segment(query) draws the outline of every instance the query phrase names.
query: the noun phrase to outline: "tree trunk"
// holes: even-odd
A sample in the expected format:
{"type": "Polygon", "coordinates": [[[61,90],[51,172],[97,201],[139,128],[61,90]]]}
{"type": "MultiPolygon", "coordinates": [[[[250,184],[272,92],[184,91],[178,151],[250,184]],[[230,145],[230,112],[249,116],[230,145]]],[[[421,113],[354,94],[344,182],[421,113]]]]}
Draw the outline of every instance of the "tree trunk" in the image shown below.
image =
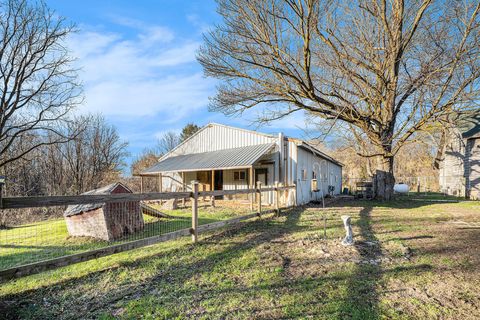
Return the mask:
{"type": "Polygon", "coordinates": [[[393,197],[395,180],[393,172],[393,168],[394,158],[392,157],[383,157],[383,170],[377,170],[374,179],[374,194],[376,199],[383,200],[391,200],[393,197]]]}

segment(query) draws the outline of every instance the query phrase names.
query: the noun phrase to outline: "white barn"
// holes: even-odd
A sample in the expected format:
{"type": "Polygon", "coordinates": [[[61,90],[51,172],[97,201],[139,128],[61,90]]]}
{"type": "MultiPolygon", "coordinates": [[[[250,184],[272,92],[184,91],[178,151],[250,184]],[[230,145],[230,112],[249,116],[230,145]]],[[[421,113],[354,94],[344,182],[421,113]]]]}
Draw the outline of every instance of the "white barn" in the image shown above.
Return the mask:
{"type": "MultiPolygon", "coordinates": [[[[181,144],[159,159],[158,163],[139,174],[143,176],[157,176],[159,183],[159,191],[178,191],[188,187],[193,180],[199,180],[201,190],[223,190],[246,189],[261,181],[263,186],[272,186],[277,182],[286,185],[296,184],[296,200],[298,205],[321,199],[322,193],[335,195],[341,193],[342,183],[342,164],[305,141],[287,137],[280,133],[276,136],[214,123],[205,126],[181,144]],[[312,191],[312,179],[317,179],[317,191],[312,191]]],[[[273,200],[273,193],[264,199],[270,204],[273,200]]]]}

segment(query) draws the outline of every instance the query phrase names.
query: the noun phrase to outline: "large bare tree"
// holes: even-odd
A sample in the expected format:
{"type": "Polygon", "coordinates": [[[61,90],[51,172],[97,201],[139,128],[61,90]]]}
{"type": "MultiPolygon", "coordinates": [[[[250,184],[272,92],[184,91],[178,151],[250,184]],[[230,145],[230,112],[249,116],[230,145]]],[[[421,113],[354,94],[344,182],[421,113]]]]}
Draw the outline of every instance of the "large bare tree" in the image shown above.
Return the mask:
{"type": "Polygon", "coordinates": [[[360,130],[361,136],[375,147],[375,152],[363,155],[367,157],[379,156],[383,159],[381,169],[387,172],[383,197],[388,199],[392,195],[394,182],[393,171],[394,157],[416,132],[450,113],[469,108],[479,108],[480,48],[479,1],[467,0],[462,1],[404,0],[365,0],[361,1],[319,0],[217,0],[219,13],[224,21],[206,35],[198,56],[206,75],[221,79],[216,96],[212,98],[212,109],[233,114],[255,107],[262,109],[260,122],[280,118],[299,110],[305,110],[312,115],[346,122],[360,130]]]}
{"type": "Polygon", "coordinates": [[[16,160],[20,159],[40,146],[64,142],[72,138],[63,136],[58,129],[62,127],[67,115],[81,100],[81,87],[77,80],[77,72],[72,66],[72,60],[65,45],[66,38],[72,30],[72,26],[66,25],[65,21],[50,10],[46,6],[42,1],[10,0],[0,0],[0,170],[7,164],[16,160]],[[55,139],[39,139],[40,135],[44,137],[49,135],[55,139]],[[26,139],[30,143],[24,143],[26,139]]]}

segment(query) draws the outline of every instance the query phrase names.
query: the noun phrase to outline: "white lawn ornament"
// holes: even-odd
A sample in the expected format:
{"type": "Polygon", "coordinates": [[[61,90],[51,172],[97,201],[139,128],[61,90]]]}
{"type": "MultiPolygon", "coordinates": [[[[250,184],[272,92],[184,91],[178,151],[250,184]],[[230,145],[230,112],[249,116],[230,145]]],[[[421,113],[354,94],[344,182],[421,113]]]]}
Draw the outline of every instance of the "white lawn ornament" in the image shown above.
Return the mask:
{"type": "Polygon", "coordinates": [[[341,216],[342,221],[343,221],[346,232],[346,236],[345,237],[342,241],[342,245],[347,246],[353,245],[354,241],[353,240],[353,233],[351,225],[351,217],[346,215],[342,215],[344,216],[341,216]]]}

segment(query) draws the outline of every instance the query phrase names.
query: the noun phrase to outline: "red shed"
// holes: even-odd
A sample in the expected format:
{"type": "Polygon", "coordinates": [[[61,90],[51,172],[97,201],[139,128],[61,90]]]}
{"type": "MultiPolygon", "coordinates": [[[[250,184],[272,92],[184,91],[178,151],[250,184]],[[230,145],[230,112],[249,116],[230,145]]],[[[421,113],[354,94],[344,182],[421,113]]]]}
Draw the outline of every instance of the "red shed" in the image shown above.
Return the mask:
{"type": "MultiPolygon", "coordinates": [[[[67,225],[68,233],[72,236],[80,236],[91,237],[109,241],[121,238],[124,236],[143,230],[144,223],[139,201],[128,201],[130,202],[107,203],[96,203],[76,205],[69,206],[64,213],[65,220],[67,225]]],[[[132,193],[131,189],[120,183],[114,183],[104,187],[83,193],[85,195],[101,195],[123,193],[132,193]]]]}

